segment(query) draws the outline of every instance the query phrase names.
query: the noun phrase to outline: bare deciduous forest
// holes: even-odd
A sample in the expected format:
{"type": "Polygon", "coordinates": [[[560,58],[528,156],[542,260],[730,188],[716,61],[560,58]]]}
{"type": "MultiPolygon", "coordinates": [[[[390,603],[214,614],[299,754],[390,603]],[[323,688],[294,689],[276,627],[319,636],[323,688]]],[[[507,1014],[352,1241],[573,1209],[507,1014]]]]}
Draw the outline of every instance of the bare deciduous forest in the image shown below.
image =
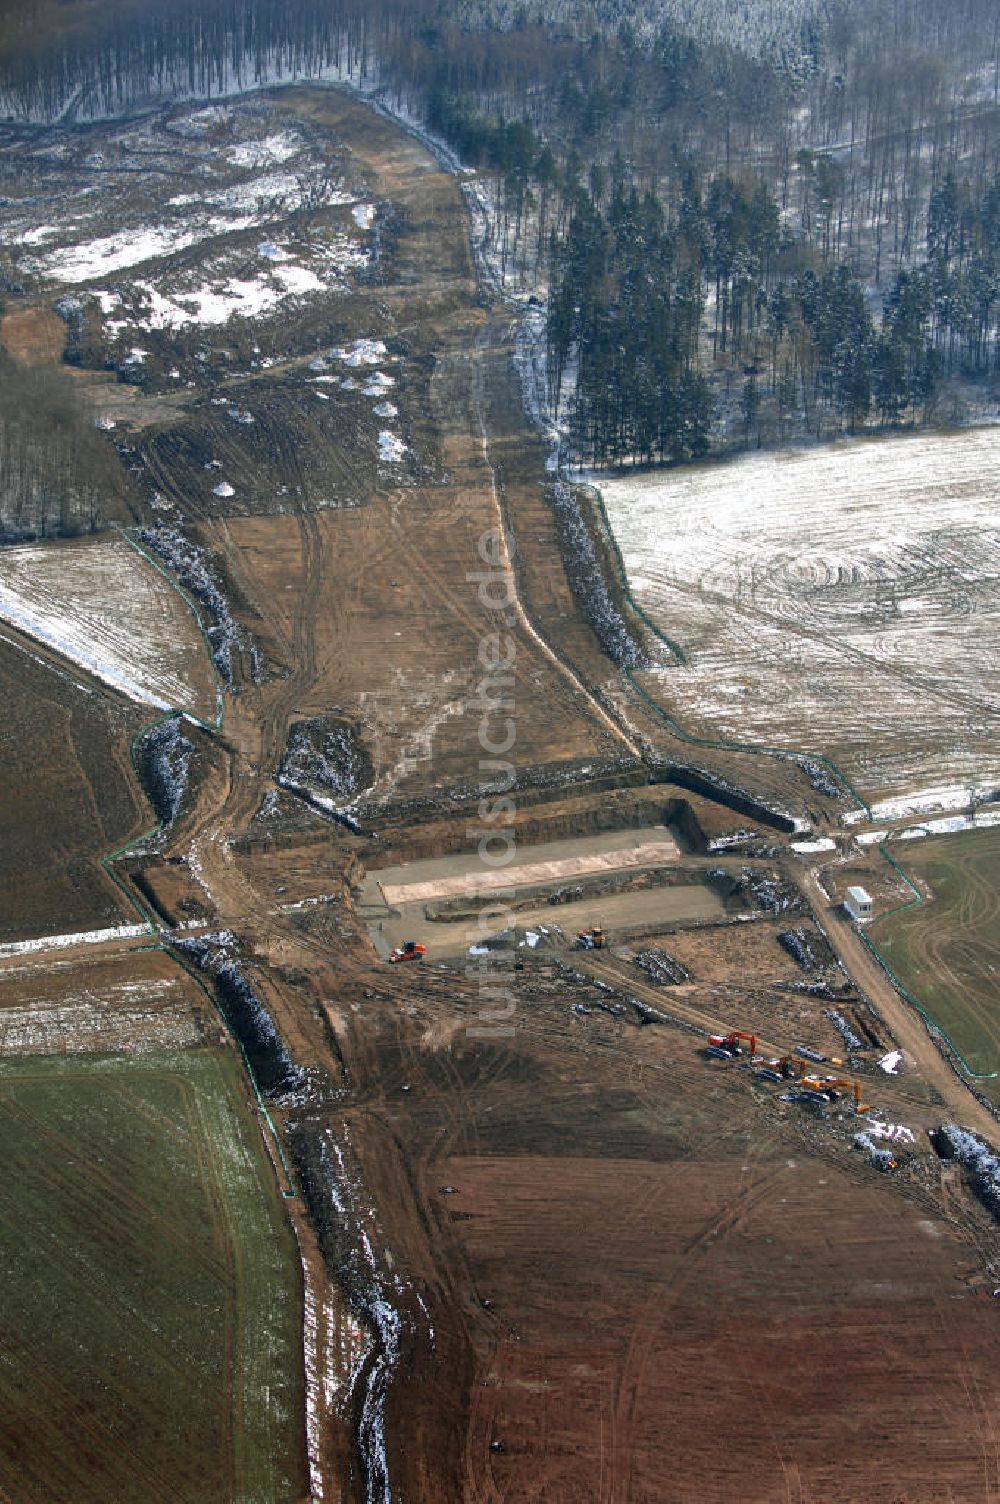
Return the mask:
{"type": "Polygon", "coordinates": [[[110,517],[122,516],[125,479],[114,449],[94,427],[92,416],[80,401],[69,376],[56,370],[24,368],[0,349],[0,542],[81,534],[102,527],[110,517]]]}
{"type": "Polygon", "coordinates": [[[733,7],[679,0],[539,6],[452,0],[304,0],[292,6],[272,0],[198,4],[180,0],[150,10],[131,1],[63,3],[8,5],[0,34],[0,106],[13,120],[91,119],[179,96],[213,96],[291,77],[350,74],[423,121],[486,179],[491,249],[503,284],[546,303],[548,393],[580,457],[591,462],[685,459],[722,448],[932,421],[963,421],[991,404],[1000,358],[1000,14],[989,0],[795,0],[733,7]]]}

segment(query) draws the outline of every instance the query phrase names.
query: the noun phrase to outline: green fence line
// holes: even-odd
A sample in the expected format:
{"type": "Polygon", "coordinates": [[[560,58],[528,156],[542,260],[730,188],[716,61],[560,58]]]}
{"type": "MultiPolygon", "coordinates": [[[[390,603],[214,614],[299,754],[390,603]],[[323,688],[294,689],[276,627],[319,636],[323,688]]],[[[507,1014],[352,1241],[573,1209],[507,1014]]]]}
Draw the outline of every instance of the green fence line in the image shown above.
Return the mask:
{"type": "Polygon", "coordinates": [[[878,916],[879,920],[883,919],[919,906],[926,900],[920,890],[889,850],[888,843],[892,836],[891,831],[878,843],[880,852],[884,858],[893,868],[909,889],[913,896],[910,900],[893,908],[878,916]]]}
{"type": "MultiPolygon", "coordinates": [[[[112,868],[112,864],[124,855],[153,838],[163,829],[163,822],[158,819],[154,827],[141,833],[125,844],[100,857],[100,864],[106,875],[140,917],[149,933],[154,935],[157,931],[156,915],[141,900],[135,892],[124,884],[112,868]]],[[[136,757],[136,750],[139,742],[159,726],[175,718],[175,712],[169,712],[143,725],[132,737],[129,748],[130,759],[141,791],[143,787],[136,757]]]]}
{"type": "MultiPolygon", "coordinates": [[[[998,1078],[1000,1071],[978,1072],[971,1067],[948,1033],[927,1011],[916,997],[899,978],[887,960],[863,928],[859,928],[858,933],[865,946],[897,992],[918,1014],[926,1025],[941,1036],[967,1076],[973,1080],[989,1080],[998,1078]]],[[[899,904],[877,916],[873,923],[880,923],[885,920],[923,905],[926,901],[921,891],[888,849],[888,843],[895,833],[891,832],[879,843],[880,853],[908,887],[914,896],[905,903],[899,904]]]]}
{"type": "MultiPolygon", "coordinates": [[[[174,710],[143,726],[133,737],[130,744],[130,758],[137,773],[136,749],[139,742],[158,726],[177,717],[190,719],[208,733],[221,730],[223,715],[222,688],[203,621],[197,605],[159,561],[120,525],[117,530],[122,538],[165,579],[193,614],[203,641],[215,681],[217,710],[214,722],[208,722],[190,711],[174,710]]],[[[205,994],[239,1052],[258,1109],[267,1126],[286,1184],[278,1188],[285,1199],[294,1199],[298,1193],[276,1126],[262,1095],[244,1046],[227,1019],[217,999],[203,977],[174,952],[159,942],[140,949],[158,950],[168,955],[194,980],[205,994]]],[[[156,934],[158,930],[154,916],[111,870],[110,863],[164,830],[163,822],[158,820],[156,826],[100,859],[105,871],[143,920],[149,933],[156,934]]]]}
{"type": "Polygon", "coordinates": [[[588,482],[566,482],[592,493],[600,518],[605,541],[613,555],[618,583],[631,608],[653,635],[670,649],[679,665],[686,664],[686,657],[681,647],[664,633],[651,619],[634,598],[632,594],[621,550],[607,514],[603,496],[599,488],[588,482]]]}
{"type": "Polygon", "coordinates": [[[677,738],[688,745],[707,748],[770,756],[801,765],[801,759],[806,758],[826,767],[866,816],[871,817],[870,807],[839,767],[825,754],[802,752],[728,740],[700,737],[688,732],[639,684],[631,670],[624,669],[625,676],[630,685],[659,719],[663,721],[677,738]]]}
{"type": "Polygon", "coordinates": [[[176,712],[187,717],[207,731],[217,731],[221,729],[223,716],[223,702],[221,681],[217,671],[206,629],[197,604],[156,557],[140,544],[127,529],[117,525],[118,533],[170,586],[179,596],[194,617],[204,645],[215,683],[216,695],[216,715],[214,721],[208,722],[189,710],[176,712]]]}
{"type": "Polygon", "coordinates": [[[295,1199],[298,1194],[293,1176],[287,1161],[277,1129],[262,1095],[254,1072],[242,1042],[232,1027],[216,996],[202,975],[173,950],[161,944],[158,948],[171,958],[192,978],[205,994],[239,1052],[259,1111],[269,1130],[276,1154],[286,1181],[286,1186],[278,1185],[284,1199],[295,1199]]]}
{"type": "MultiPolygon", "coordinates": [[[[871,817],[871,809],[847,776],[828,755],[730,740],[701,737],[687,731],[638,683],[632,670],[624,669],[625,678],[651,710],[679,740],[689,745],[711,749],[770,756],[801,765],[802,759],[807,759],[825,767],[844,791],[867,816],[871,817]]],[[[619,584],[630,608],[651,632],[671,650],[679,667],[687,663],[683,650],[656,626],[635,599],[632,593],[620,548],[614,535],[600,489],[588,482],[568,482],[592,493],[601,521],[602,531],[615,559],[619,584]]]]}
{"type": "MultiPolygon", "coordinates": [[[[872,818],[872,810],[846,775],[829,756],[728,740],[699,737],[687,731],[638,683],[632,670],[624,669],[626,680],[657,718],[662,721],[679,740],[693,746],[777,757],[799,764],[804,757],[825,767],[868,818],[872,818]]],[[[679,667],[686,662],[682,649],[657,628],[633,596],[619,545],[612,529],[600,489],[588,482],[571,482],[594,496],[605,539],[613,554],[619,585],[630,607],[649,630],[672,651],[679,667]]],[[[947,1032],[933,1018],[899,978],[863,928],[858,930],[861,940],[897,992],[918,1014],[927,1026],[941,1036],[967,1076],[973,1080],[996,1079],[1000,1071],[978,1072],[972,1069],[947,1032]]],[[[879,844],[880,852],[913,894],[911,899],[878,916],[878,922],[918,906],[925,901],[919,889],[888,849],[889,836],[879,844]]]]}

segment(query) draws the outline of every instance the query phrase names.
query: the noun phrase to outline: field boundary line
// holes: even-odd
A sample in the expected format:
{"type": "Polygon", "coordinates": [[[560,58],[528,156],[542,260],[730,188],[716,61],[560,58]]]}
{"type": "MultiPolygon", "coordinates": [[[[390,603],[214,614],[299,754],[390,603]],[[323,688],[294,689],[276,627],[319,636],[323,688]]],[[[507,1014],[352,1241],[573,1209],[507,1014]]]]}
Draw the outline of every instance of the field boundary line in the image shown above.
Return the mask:
{"type": "MultiPolygon", "coordinates": [[[[688,731],[637,682],[632,669],[624,668],[623,673],[630,686],[680,741],[692,746],[778,758],[796,764],[801,770],[804,759],[825,766],[843,790],[870,819],[872,810],[848,777],[827,754],[789,748],[780,748],[759,744],[698,736],[688,731]]],[[[682,648],[651,622],[647,614],[634,598],[621,552],[610,523],[600,488],[592,482],[572,478],[571,473],[562,475],[564,482],[592,495],[604,538],[615,560],[618,583],[631,609],[656,638],[667,646],[674,655],[677,666],[683,666],[687,660],[682,648]]]]}
{"type": "Polygon", "coordinates": [[[157,571],[181,599],[194,617],[203,642],[215,685],[216,697],[216,715],[213,722],[207,722],[192,711],[177,710],[173,712],[190,720],[206,731],[212,732],[221,730],[223,715],[223,695],[221,679],[216,667],[206,629],[197,604],[168,570],[132,536],[130,530],[117,523],[116,530],[126,543],[157,571]]]}
{"type": "Polygon", "coordinates": [[[150,949],[159,949],[179,966],[195,982],[208,998],[215,1012],[238,1050],[260,1114],[267,1126],[286,1182],[284,1187],[278,1179],[278,1189],[285,1200],[297,1199],[298,1193],[276,1126],[262,1095],[244,1046],[226,1017],[217,998],[204,978],[170,947],[161,942],[150,949]]]}
{"type": "MultiPolygon", "coordinates": [[[[140,917],[150,935],[158,934],[158,926],[155,913],[132,889],[126,886],[113,869],[112,864],[120,858],[156,836],[165,828],[162,820],[158,818],[153,827],[140,833],[127,842],[100,857],[100,865],[110,880],[140,917]]],[[[141,796],[156,814],[142,781],[136,757],[136,749],[139,742],[160,726],[175,719],[181,713],[171,711],[141,726],[132,737],[129,746],[129,756],[141,796]]]]}

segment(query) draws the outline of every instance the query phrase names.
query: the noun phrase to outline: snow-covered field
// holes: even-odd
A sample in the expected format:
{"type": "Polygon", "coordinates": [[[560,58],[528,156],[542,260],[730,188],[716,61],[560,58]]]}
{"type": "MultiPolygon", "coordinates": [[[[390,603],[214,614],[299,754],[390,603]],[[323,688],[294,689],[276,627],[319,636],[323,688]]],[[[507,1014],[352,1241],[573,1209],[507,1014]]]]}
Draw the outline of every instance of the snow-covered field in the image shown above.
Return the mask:
{"type": "Polygon", "coordinates": [[[901,794],[941,781],[975,783],[1000,776],[1000,658],[1000,506],[995,479],[1000,461],[1000,428],[859,442],[661,474],[596,476],[637,602],[686,653],[684,667],[665,661],[654,673],[658,691],[682,723],[701,734],[800,749],[832,749],[864,790],[874,795],[901,794]]]}
{"type": "Polygon", "coordinates": [[[62,985],[55,985],[52,997],[38,998],[24,1006],[0,1008],[0,1057],[98,1052],[125,1049],[130,1053],[192,1047],[201,1042],[203,1031],[178,981],[167,979],[110,983],[96,988],[84,986],[68,993],[62,985]]]}
{"type": "Polygon", "coordinates": [[[0,550],[0,620],[8,622],[138,702],[164,709],[179,708],[207,718],[215,714],[215,688],[207,650],[193,615],[173,587],[123,538],[103,538],[68,544],[47,543],[0,550]]]}

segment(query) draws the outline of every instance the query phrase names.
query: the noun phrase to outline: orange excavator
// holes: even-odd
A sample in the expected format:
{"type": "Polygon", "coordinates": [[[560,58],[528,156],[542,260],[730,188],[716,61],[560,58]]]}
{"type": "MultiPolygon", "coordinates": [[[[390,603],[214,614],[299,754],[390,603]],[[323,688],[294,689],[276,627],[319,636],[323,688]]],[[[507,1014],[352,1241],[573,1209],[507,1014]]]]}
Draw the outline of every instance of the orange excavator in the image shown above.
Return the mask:
{"type": "Polygon", "coordinates": [[[412,940],[405,943],[391,952],[388,959],[390,963],[397,963],[411,961],[422,961],[426,954],[426,946],[412,940]]]}
{"type": "Polygon", "coordinates": [[[869,1105],[861,1103],[861,1086],[859,1080],[844,1078],[822,1078],[803,1075],[800,1085],[804,1088],[831,1101],[838,1100],[843,1091],[849,1091],[853,1094],[855,1114],[861,1115],[869,1111],[869,1105]]]}
{"type": "Polygon", "coordinates": [[[751,1056],[756,1055],[756,1036],[742,1031],[733,1031],[727,1034],[709,1034],[708,1039],[709,1048],[731,1057],[743,1054],[739,1041],[747,1041],[750,1046],[749,1052],[751,1056]]]}

